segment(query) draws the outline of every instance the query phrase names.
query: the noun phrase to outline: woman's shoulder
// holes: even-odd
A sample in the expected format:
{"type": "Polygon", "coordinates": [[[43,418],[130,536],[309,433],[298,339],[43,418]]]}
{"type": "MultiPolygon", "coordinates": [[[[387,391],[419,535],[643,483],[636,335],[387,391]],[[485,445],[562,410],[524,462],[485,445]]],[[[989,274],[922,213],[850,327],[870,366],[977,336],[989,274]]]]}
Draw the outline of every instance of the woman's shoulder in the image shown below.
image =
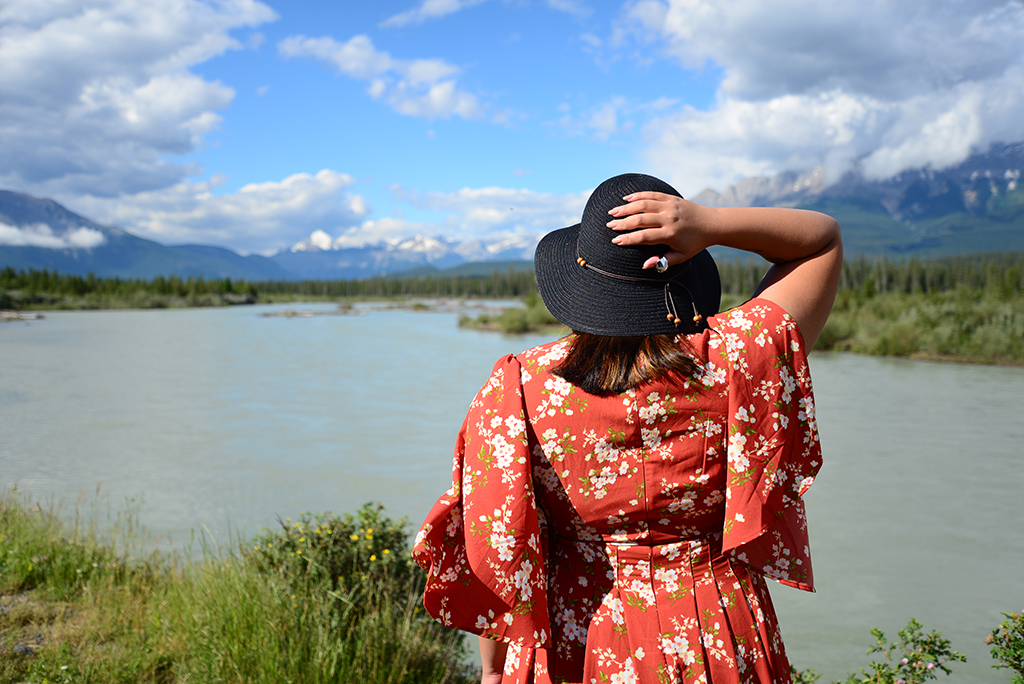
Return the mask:
{"type": "Polygon", "coordinates": [[[532,370],[546,370],[556,365],[565,358],[570,344],[571,338],[567,336],[542,345],[537,346],[515,355],[515,359],[519,362],[522,367],[532,370]]]}
{"type": "Polygon", "coordinates": [[[792,330],[798,330],[796,322],[781,306],[771,300],[760,298],[754,298],[742,304],[714,315],[709,320],[709,328],[716,331],[731,330],[747,331],[757,324],[761,327],[768,325],[781,329],[792,330]]]}
{"type": "Polygon", "coordinates": [[[795,340],[798,346],[802,346],[802,335],[796,321],[782,307],[768,299],[753,298],[741,305],[712,316],[708,321],[708,328],[705,332],[713,341],[712,346],[722,342],[729,344],[741,340],[753,340],[757,346],[762,348],[775,344],[793,345],[789,340],[795,340]]]}
{"type": "Polygon", "coordinates": [[[781,306],[767,299],[756,298],[708,318],[708,328],[702,334],[709,353],[709,360],[723,367],[740,365],[746,367],[756,359],[773,363],[773,359],[796,357],[797,361],[804,358],[806,352],[802,335],[796,322],[781,306]]]}

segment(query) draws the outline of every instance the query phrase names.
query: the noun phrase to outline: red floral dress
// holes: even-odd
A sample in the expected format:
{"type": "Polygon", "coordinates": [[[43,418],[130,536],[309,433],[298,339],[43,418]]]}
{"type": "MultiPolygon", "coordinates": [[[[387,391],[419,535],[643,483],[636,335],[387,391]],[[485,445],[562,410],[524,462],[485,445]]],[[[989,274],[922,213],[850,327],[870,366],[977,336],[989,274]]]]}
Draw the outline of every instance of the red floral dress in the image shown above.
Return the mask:
{"type": "Polygon", "coordinates": [[[790,681],[789,668],[764,576],[812,592],[813,587],[803,495],[822,463],[803,339],[792,318],[771,301],[757,299],[709,319],[709,330],[688,337],[700,369],[695,378],[668,377],[612,397],[591,396],[548,371],[567,351],[564,339],[501,360],[471,405],[456,445],[452,487],[437,502],[417,536],[414,557],[429,573],[424,606],[444,624],[509,643],[503,682],[724,683],[790,681]]]}

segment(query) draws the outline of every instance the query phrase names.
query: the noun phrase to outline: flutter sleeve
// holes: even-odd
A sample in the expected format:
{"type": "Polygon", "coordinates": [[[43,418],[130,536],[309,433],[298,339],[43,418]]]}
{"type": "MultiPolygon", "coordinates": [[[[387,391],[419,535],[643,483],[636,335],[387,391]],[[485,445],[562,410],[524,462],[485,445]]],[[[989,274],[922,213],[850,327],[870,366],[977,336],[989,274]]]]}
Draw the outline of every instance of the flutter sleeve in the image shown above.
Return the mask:
{"type": "Polygon", "coordinates": [[[756,299],[717,317],[716,326],[728,364],[730,392],[728,426],[728,478],[722,551],[774,580],[807,591],[814,591],[806,514],[802,496],[812,483],[823,461],[814,411],[814,400],[804,341],[796,323],[781,307],[767,300],[756,299]]]}
{"type": "Polygon", "coordinates": [[[473,400],[455,446],[452,487],[436,502],[417,535],[412,557],[428,572],[424,603],[428,613],[443,624],[493,639],[535,648],[550,645],[550,627],[546,594],[546,579],[539,522],[534,496],[519,362],[511,355],[497,362],[489,380],[473,400]]]}

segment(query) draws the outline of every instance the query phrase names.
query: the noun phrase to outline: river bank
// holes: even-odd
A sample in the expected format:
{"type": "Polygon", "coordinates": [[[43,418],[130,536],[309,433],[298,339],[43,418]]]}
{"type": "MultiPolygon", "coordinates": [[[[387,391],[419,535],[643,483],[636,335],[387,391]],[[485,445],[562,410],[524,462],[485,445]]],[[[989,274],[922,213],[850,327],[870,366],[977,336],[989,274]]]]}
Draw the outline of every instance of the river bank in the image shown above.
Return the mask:
{"type": "Polygon", "coordinates": [[[8,490],[0,498],[0,680],[12,682],[162,682],[209,681],[246,683],[255,681],[345,684],[356,681],[372,684],[469,683],[473,678],[464,664],[465,648],[460,635],[433,622],[420,607],[424,574],[409,560],[404,521],[390,521],[378,507],[367,506],[353,515],[307,516],[201,558],[146,551],[130,521],[103,531],[76,512],[51,510],[8,490]]]}

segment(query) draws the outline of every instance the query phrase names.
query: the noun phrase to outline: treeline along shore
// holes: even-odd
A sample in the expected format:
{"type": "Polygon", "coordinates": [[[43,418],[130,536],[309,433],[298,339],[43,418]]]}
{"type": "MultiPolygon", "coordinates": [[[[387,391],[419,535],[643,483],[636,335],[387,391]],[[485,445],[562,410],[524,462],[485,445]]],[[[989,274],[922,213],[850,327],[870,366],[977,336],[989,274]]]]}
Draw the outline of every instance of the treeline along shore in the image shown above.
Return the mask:
{"type": "MultiPolygon", "coordinates": [[[[845,262],[835,307],[816,349],[983,363],[1024,364],[1024,252],[1006,252],[926,260],[859,257],[845,262]]],[[[49,271],[18,271],[10,268],[0,270],[0,309],[21,310],[139,308],[231,305],[278,302],[431,298],[525,299],[527,307],[503,316],[461,321],[465,325],[493,328],[508,333],[526,332],[553,323],[536,294],[536,283],[532,271],[496,271],[485,277],[446,275],[406,277],[377,277],[365,279],[248,282],[228,279],[160,277],[149,280],[67,275],[49,271]]],[[[723,288],[723,309],[739,303],[753,291],[764,272],[765,264],[738,260],[719,262],[723,288]]]]}

